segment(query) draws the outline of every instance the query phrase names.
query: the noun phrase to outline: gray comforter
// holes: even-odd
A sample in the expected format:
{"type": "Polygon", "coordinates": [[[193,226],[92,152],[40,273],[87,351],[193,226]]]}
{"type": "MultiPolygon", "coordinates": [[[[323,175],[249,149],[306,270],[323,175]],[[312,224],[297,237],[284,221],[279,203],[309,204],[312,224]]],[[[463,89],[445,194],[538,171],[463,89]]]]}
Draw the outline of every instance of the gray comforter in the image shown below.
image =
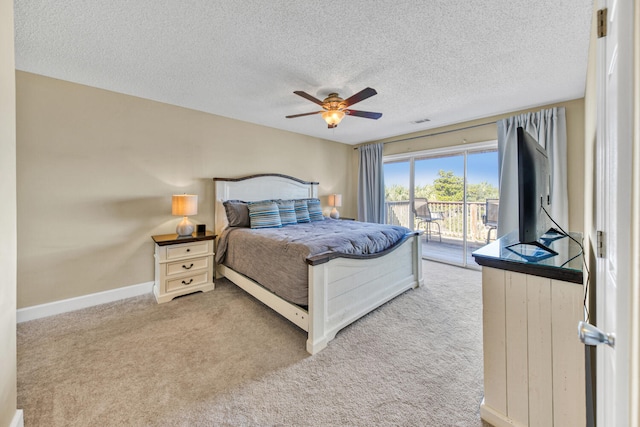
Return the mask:
{"type": "Polygon", "coordinates": [[[403,238],[410,230],[404,227],[351,221],[325,219],[327,220],[286,226],[281,228],[256,229],[244,228],[228,228],[221,234],[216,253],[216,262],[227,266],[259,283],[270,291],[295,304],[307,306],[308,302],[308,269],[307,258],[318,254],[336,253],[355,255],[365,255],[378,253],[391,247],[403,238]]]}

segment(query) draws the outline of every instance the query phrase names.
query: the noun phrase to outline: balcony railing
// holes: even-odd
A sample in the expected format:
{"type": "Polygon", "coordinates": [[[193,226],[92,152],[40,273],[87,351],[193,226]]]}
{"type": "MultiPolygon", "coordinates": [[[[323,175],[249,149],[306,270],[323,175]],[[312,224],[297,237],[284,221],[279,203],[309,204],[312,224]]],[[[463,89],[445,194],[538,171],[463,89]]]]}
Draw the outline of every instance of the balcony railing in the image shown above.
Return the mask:
{"type": "MultiPolygon", "coordinates": [[[[442,213],[444,220],[438,220],[443,237],[447,237],[455,239],[462,239],[464,235],[463,223],[464,213],[464,202],[429,202],[429,208],[432,213],[438,212],[442,213]]],[[[467,222],[467,241],[486,242],[488,233],[491,229],[484,224],[483,218],[485,214],[486,204],[483,202],[467,202],[467,210],[466,214],[467,222]]],[[[415,220],[414,227],[410,226],[410,201],[385,201],[386,211],[386,222],[390,224],[399,225],[414,229],[419,220],[415,220]]],[[[495,238],[495,230],[491,236],[495,238]]]]}

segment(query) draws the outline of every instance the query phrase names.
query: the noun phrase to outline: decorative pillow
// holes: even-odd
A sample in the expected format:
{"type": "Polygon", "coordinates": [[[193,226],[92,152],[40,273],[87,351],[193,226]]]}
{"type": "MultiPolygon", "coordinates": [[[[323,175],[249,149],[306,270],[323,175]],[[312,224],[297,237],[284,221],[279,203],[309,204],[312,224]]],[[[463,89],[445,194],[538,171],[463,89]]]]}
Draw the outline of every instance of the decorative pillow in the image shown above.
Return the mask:
{"type": "Polygon", "coordinates": [[[230,227],[250,227],[250,223],[249,212],[248,206],[246,202],[238,200],[228,200],[223,202],[225,209],[228,221],[230,227]]]}
{"type": "Polygon", "coordinates": [[[254,202],[249,202],[248,205],[250,221],[250,225],[252,229],[282,227],[279,210],[277,205],[274,201],[268,200],[264,201],[254,202]]]}
{"type": "Polygon", "coordinates": [[[298,223],[306,223],[310,222],[310,217],[307,205],[307,202],[304,198],[299,200],[295,200],[294,202],[296,218],[298,223]]]}
{"type": "Polygon", "coordinates": [[[297,223],[297,219],[295,211],[295,205],[293,200],[277,200],[276,202],[279,209],[279,213],[282,225],[288,225],[297,223]]]}
{"type": "Polygon", "coordinates": [[[324,220],[324,216],[323,216],[321,204],[319,199],[307,199],[307,203],[310,219],[310,221],[319,221],[324,220]]]}

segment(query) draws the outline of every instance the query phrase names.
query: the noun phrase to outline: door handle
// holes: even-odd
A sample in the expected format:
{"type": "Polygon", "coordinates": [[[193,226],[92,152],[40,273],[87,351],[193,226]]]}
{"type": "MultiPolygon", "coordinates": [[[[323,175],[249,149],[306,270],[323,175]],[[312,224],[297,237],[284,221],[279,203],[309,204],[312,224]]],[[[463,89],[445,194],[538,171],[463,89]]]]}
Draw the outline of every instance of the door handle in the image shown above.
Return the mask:
{"type": "Polygon", "coordinates": [[[606,333],[602,331],[598,328],[590,324],[583,321],[578,322],[578,334],[581,342],[586,345],[591,346],[596,346],[603,343],[608,345],[613,348],[615,348],[615,335],[612,333],[606,333]]]}

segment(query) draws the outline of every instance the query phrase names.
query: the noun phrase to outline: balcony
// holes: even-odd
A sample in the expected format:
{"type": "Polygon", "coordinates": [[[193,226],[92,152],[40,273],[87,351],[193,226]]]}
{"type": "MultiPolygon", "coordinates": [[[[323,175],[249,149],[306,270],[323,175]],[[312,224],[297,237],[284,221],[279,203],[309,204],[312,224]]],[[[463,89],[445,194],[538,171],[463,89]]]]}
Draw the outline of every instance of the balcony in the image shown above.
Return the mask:
{"type": "MultiPolygon", "coordinates": [[[[444,219],[437,221],[440,226],[441,238],[437,233],[437,226],[431,224],[431,236],[426,233],[422,236],[423,245],[423,257],[430,259],[456,264],[463,264],[464,244],[464,227],[463,220],[465,215],[463,202],[429,202],[429,207],[432,213],[440,212],[444,219]]],[[[496,228],[485,225],[483,219],[486,214],[486,202],[468,202],[466,214],[467,221],[466,240],[467,244],[466,259],[466,265],[476,266],[471,253],[496,238],[496,228]]],[[[410,201],[386,201],[386,221],[390,224],[403,226],[414,230],[419,221],[415,220],[412,227],[410,223],[410,201]]]]}

